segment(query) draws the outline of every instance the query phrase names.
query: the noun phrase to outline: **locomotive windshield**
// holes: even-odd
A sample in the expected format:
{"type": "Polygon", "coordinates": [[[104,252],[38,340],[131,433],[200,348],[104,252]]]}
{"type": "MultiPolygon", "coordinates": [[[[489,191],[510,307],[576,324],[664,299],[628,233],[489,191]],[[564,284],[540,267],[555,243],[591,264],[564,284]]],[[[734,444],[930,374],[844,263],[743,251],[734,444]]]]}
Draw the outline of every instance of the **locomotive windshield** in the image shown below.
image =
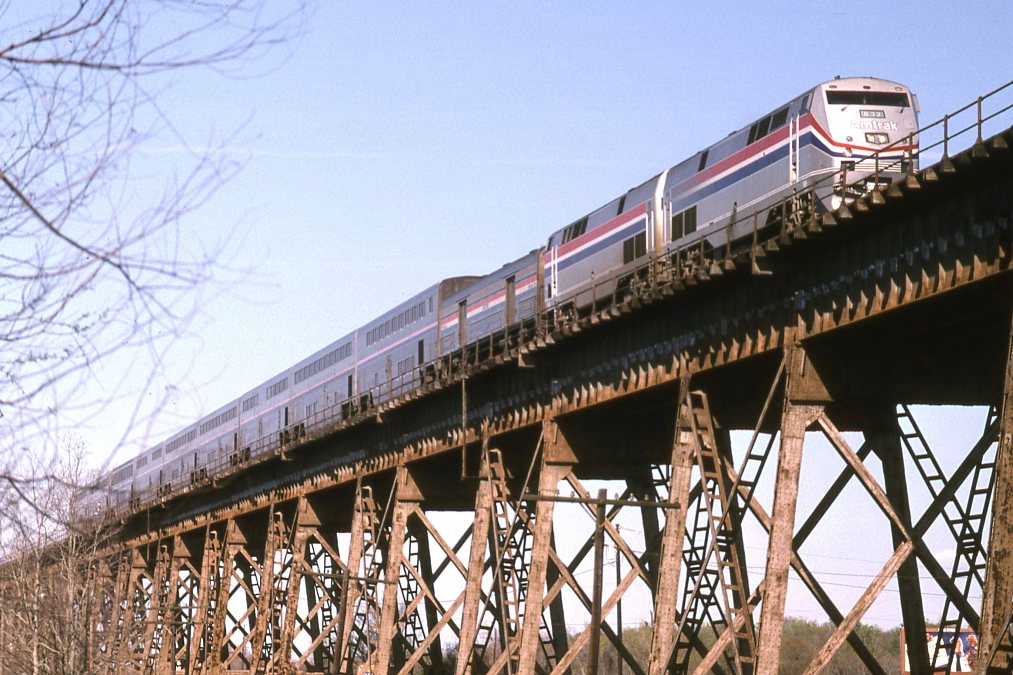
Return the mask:
{"type": "Polygon", "coordinates": [[[826,92],[827,98],[827,103],[831,105],[869,105],[895,107],[910,107],[909,99],[907,93],[874,91],[843,91],[829,90],[826,92]]]}

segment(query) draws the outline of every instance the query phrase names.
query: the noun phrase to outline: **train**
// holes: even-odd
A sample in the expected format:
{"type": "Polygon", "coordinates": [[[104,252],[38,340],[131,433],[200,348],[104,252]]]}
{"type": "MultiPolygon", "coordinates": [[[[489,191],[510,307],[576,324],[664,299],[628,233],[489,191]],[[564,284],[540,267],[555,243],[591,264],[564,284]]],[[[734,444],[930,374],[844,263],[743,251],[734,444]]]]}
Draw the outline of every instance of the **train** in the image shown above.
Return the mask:
{"type": "Polygon", "coordinates": [[[542,246],[486,275],[444,278],[110,471],[102,481],[108,507],[143,504],[215,477],[267,449],[276,450],[300,438],[311,423],[324,415],[331,422],[349,418],[419,384],[462,349],[520,324],[548,317],[577,317],[629,291],[653,275],[671,273],[694,260],[686,251],[729,251],[749,245],[762,229],[772,227],[789,202],[793,213],[832,211],[870,190],[883,187],[917,169],[917,99],[907,86],[874,77],[839,77],[812,88],[572,222],[550,233],[542,246]]]}

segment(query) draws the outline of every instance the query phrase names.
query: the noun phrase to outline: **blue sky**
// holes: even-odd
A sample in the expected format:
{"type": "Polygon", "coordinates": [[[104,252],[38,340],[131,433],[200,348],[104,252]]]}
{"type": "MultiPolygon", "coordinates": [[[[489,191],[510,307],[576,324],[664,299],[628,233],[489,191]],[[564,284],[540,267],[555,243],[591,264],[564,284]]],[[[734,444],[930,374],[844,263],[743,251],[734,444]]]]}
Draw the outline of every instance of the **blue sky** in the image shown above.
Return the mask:
{"type": "Polygon", "coordinates": [[[542,244],[551,232],[815,84],[838,75],[873,74],[906,83],[920,96],[923,120],[933,119],[1008,80],[1013,62],[1009,2],[969,3],[958,13],[950,3],[887,3],[885,8],[837,3],[709,3],[681,12],[667,3],[643,3],[634,10],[615,3],[583,3],[573,8],[481,3],[471,6],[371,3],[368,9],[349,3],[323,2],[288,60],[261,77],[242,79],[189,75],[158,98],[182,136],[148,146],[151,160],[161,162],[187,144],[200,148],[212,137],[227,138],[223,150],[244,163],[243,171],[186,222],[184,235],[203,242],[230,241],[227,263],[248,273],[226,289],[215,289],[205,306],[210,323],[200,329],[200,353],[179,352],[183,364],[193,355],[193,380],[206,383],[196,409],[210,410],[442,276],[485,272],[542,244]]]}
{"type": "MultiPolygon", "coordinates": [[[[187,149],[226,139],[217,150],[240,161],[244,169],[183,223],[183,239],[191,245],[226,245],[221,283],[202,290],[203,314],[164,362],[171,402],[149,425],[152,442],[228,401],[443,276],[484,273],[543,244],[548,234],[814,85],[837,75],[873,75],[906,83],[917,93],[926,122],[1004,83],[1013,73],[1012,3],[996,2],[797,3],[779,2],[668,3],[370,3],[320,2],[302,40],[290,46],[290,57],[252,78],[190,72],[160,94],[157,102],[175,124],[176,133],[154,138],[136,165],[155,177],[187,149]]],[[[81,433],[99,456],[111,445],[112,431],[97,427],[81,433]]],[[[96,387],[112,387],[118,373],[115,363],[96,373],[96,387]]],[[[882,623],[897,624],[900,614],[883,608],[882,623]]],[[[138,392],[158,400],[165,391],[160,391],[138,392]]]]}

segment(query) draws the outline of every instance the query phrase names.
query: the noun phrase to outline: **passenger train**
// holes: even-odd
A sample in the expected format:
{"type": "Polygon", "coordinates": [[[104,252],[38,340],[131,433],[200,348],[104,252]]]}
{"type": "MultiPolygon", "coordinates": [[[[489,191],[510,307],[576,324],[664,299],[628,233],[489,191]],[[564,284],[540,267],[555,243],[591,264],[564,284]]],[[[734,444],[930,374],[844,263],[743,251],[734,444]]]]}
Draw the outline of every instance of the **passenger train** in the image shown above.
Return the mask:
{"type": "Polygon", "coordinates": [[[646,275],[676,268],[687,250],[720,250],[748,246],[756,230],[776,221],[778,205],[791,198],[800,208],[823,212],[917,169],[917,101],[907,87],[878,78],[840,78],[820,84],[548,236],[545,245],[485,276],[445,278],[111,471],[107,484],[112,505],[139,504],[191,485],[250,458],[251,449],[277,448],[305,433],[307,423],[325,413],[332,422],[393,397],[392,382],[416,384],[458,350],[518,323],[561,314],[577,316],[646,275]]]}

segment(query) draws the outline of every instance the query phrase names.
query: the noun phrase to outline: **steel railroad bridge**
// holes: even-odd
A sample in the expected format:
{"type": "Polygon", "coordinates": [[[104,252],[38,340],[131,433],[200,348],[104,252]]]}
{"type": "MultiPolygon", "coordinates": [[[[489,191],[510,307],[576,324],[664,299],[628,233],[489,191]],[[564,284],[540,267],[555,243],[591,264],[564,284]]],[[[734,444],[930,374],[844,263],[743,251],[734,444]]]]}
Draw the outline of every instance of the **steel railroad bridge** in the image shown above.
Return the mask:
{"type": "MultiPolygon", "coordinates": [[[[907,634],[969,627],[981,636],[977,672],[1009,672],[1013,599],[1013,143],[1008,104],[991,115],[1004,131],[981,137],[990,117],[987,97],[962,110],[973,119],[958,130],[957,114],[939,124],[942,160],[833,213],[783,223],[744,251],[713,251],[582,316],[519,328],[467,349],[448,367],[347,421],[321,417],[233,462],[225,477],[194,476],[188,489],[138,504],[122,516],[122,545],[98,563],[106,583],[95,600],[91,655],[97,670],[165,673],[270,672],[367,673],[567,673],[579,659],[594,673],[606,648],[622,659],[622,673],[776,673],[780,654],[789,574],[793,573],[836,627],[805,672],[817,673],[846,642],[872,673],[885,673],[854,628],[894,577],[907,634]],[[804,558],[801,547],[848,485],[859,486],[883,518],[866,526],[890,532],[892,553],[852,606],[838,606],[804,558]],[[946,472],[915,419],[912,404],[989,406],[982,434],[966,440],[958,468],[946,472]],[[648,651],[626,643],[615,615],[636,589],[654,619],[648,651]],[[805,520],[796,511],[803,465],[824,471],[829,486],[805,520]],[[743,532],[760,532],[766,548],[762,574],[747,571],[743,532]],[[939,559],[924,536],[941,523],[952,538],[954,561],[939,559]],[[944,594],[942,616],[928,616],[922,605],[927,586],[944,594]],[[931,496],[924,511],[912,510],[911,487],[931,496]],[[602,478],[623,487],[611,495],[587,485],[602,478]],[[750,430],[748,448],[733,450],[734,430],[750,430]],[[831,450],[803,452],[818,433],[831,450]],[[564,511],[587,522],[579,528],[559,519],[564,511]],[[448,510],[465,515],[439,525],[448,510]],[[635,518],[636,532],[617,523],[635,518]],[[949,147],[970,136],[959,153],[949,147]]],[[[927,673],[936,655],[920,640],[911,641],[910,670],[927,673]]],[[[842,555],[862,542],[840,541],[842,555]]]]}

